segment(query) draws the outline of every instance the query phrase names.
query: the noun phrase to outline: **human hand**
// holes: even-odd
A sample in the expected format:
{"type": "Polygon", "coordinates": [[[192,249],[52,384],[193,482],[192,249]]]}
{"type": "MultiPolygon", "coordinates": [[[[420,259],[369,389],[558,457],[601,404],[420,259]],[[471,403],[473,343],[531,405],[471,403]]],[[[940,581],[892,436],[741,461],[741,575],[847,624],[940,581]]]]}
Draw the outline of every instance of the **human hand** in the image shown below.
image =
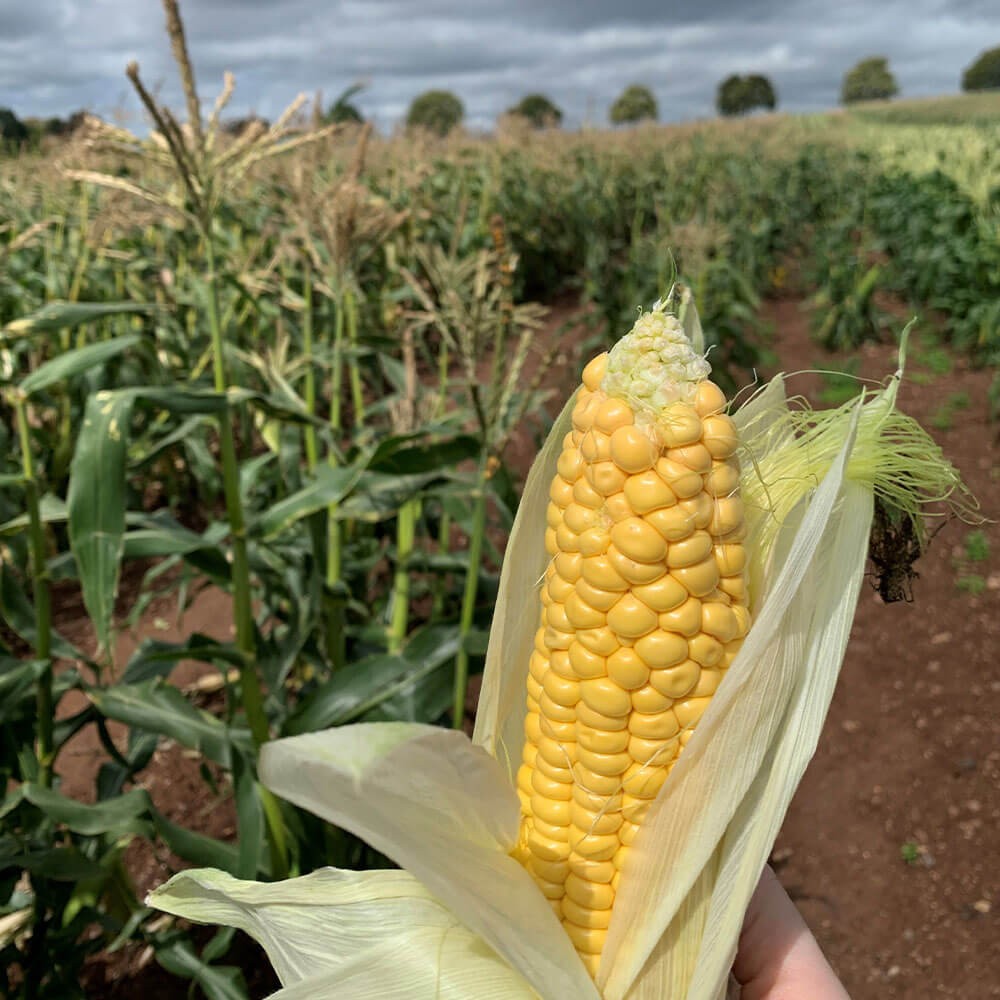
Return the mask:
{"type": "Polygon", "coordinates": [[[749,904],[732,973],[742,987],[741,1000],[849,1000],[849,996],[830,966],[809,929],[768,865],[749,904]]]}

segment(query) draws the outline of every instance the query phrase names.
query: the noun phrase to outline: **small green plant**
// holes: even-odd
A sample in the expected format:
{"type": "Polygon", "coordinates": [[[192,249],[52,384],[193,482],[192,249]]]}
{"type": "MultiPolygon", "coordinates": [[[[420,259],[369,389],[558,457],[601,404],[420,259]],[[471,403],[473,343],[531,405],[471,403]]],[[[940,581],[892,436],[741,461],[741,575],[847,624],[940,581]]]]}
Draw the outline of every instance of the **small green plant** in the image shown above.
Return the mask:
{"type": "Polygon", "coordinates": [[[990,544],[985,532],[979,529],[968,532],[965,538],[964,543],[966,558],[971,562],[986,562],[990,556],[990,544]]]}
{"type": "Polygon", "coordinates": [[[933,427],[939,430],[948,430],[953,427],[955,414],[959,411],[968,408],[971,403],[968,393],[961,390],[950,395],[932,415],[929,421],[933,427]]]}
{"type": "Polygon", "coordinates": [[[947,375],[952,372],[954,365],[952,356],[934,333],[924,333],[919,339],[913,354],[914,363],[927,371],[913,374],[920,376],[917,380],[926,384],[935,378],[947,375]]]}
{"type": "Polygon", "coordinates": [[[859,359],[855,357],[841,363],[820,362],[815,365],[820,374],[823,384],[819,394],[820,401],[826,406],[834,407],[839,406],[856,396],[858,392],[858,381],[859,359]]]}
{"type": "Polygon", "coordinates": [[[986,586],[986,580],[979,574],[970,573],[959,576],[956,580],[956,586],[962,592],[972,596],[977,596],[985,590],[986,586]]]}
{"type": "Polygon", "coordinates": [[[908,865],[913,866],[918,863],[920,856],[920,850],[918,845],[912,841],[905,841],[900,848],[900,855],[903,861],[908,865]]]}

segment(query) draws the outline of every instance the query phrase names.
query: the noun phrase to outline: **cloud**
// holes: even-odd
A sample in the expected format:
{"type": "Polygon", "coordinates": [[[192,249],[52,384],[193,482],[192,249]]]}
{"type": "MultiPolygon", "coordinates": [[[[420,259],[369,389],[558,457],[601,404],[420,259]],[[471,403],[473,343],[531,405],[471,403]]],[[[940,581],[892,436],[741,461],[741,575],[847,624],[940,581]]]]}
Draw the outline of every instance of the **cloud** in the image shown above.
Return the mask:
{"type": "MultiPolygon", "coordinates": [[[[835,105],[843,72],[866,54],[886,54],[905,96],[957,91],[962,70],[985,48],[1000,43],[1000,7],[995,0],[845,0],[836,6],[819,0],[702,0],[697,4],[665,4],[660,0],[506,0],[335,0],[187,0],[185,12],[190,47],[204,99],[212,100],[227,68],[237,75],[237,90],[231,113],[274,116],[298,93],[322,90],[328,100],[359,79],[367,85],[355,101],[384,128],[394,127],[415,95],[429,88],[450,88],[462,98],[472,127],[490,127],[497,115],[529,91],[543,91],[562,107],[570,127],[590,118],[604,121],[607,108],[625,85],[641,81],[656,93],[663,119],[676,120],[712,115],[717,82],[730,73],[761,72],[773,79],[783,109],[814,110],[835,105]]],[[[0,16],[0,103],[24,115],[66,114],[82,106],[105,115],[121,105],[139,117],[122,72],[128,60],[139,59],[145,80],[171,103],[182,103],[157,0],[34,0],[29,4],[5,4],[0,16]]]]}

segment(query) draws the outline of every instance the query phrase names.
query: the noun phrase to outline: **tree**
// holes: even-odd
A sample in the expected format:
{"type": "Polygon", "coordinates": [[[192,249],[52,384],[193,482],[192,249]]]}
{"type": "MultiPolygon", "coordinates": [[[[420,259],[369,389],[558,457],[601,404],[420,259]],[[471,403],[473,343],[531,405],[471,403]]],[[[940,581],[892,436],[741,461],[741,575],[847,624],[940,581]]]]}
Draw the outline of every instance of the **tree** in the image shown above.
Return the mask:
{"type": "Polygon", "coordinates": [[[717,92],[716,105],[720,114],[728,116],[745,114],[757,108],[772,110],[777,106],[777,99],[773,86],[767,77],[755,74],[744,77],[735,74],[728,77],[720,84],[717,92]]]}
{"type": "Polygon", "coordinates": [[[658,109],[655,97],[647,87],[636,84],[627,87],[611,106],[609,113],[609,119],[614,124],[626,124],[633,123],[646,119],[658,119],[658,109]]]}
{"type": "Polygon", "coordinates": [[[519,116],[527,120],[535,128],[557,127],[562,123],[563,113],[548,97],[541,94],[530,94],[521,99],[519,103],[508,110],[508,114],[519,116]]]}
{"type": "Polygon", "coordinates": [[[19,145],[29,140],[29,129],[9,108],[0,108],[0,142],[19,145]]]}
{"type": "Polygon", "coordinates": [[[420,95],[411,103],[407,116],[407,125],[411,127],[420,127],[425,128],[441,136],[445,135],[461,122],[464,116],[464,106],[458,97],[449,91],[431,90],[420,95]]]}
{"type": "Polygon", "coordinates": [[[888,60],[884,57],[870,57],[861,61],[844,76],[841,94],[841,103],[848,104],[863,101],[886,99],[893,97],[898,93],[898,87],[895,79],[888,66],[888,60]]]}
{"type": "Polygon", "coordinates": [[[962,79],[962,89],[967,92],[995,89],[1000,89],[1000,46],[981,53],[973,63],[965,69],[962,79]]]}

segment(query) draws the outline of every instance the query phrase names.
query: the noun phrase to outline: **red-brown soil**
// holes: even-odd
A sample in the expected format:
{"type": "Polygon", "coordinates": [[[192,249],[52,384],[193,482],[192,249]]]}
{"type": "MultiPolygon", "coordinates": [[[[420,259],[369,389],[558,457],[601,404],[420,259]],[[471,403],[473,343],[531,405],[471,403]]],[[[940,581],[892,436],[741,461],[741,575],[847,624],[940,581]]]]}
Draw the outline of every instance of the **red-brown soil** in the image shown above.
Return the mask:
{"type": "MultiPolygon", "coordinates": [[[[987,560],[969,563],[963,546],[970,527],[953,520],[945,524],[920,562],[912,602],[887,605],[868,587],[862,593],[846,661],[819,750],[793,802],[773,855],[774,866],[855,1000],[1000,997],[1000,735],[1000,528],[990,521],[979,527],[991,544],[987,560]],[[981,594],[960,589],[958,580],[974,576],[984,585],[981,594]]],[[[910,379],[900,396],[901,407],[930,429],[981,502],[985,516],[997,519],[996,488],[1000,475],[996,425],[988,422],[987,391],[992,375],[955,358],[951,372],[923,378],[917,350],[910,379]],[[965,392],[968,406],[947,406],[965,392]]],[[[200,780],[197,760],[165,743],[141,778],[159,807],[175,820],[217,836],[233,835],[232,806],[200,780]]],[[[157,970],[148,952],[125,950],[123,955],[90,967],[89,995],[112,998],[143,994],[152,1000],[186,996],[186,986],[157,970]]],[[[809,341],[807,316],[796,298],[766,302],[763,316],[775,328],[772,350],[786,372],[829,366],[835,359],[809,341]]],[[[197,629],[224,639],[230,618],[227,596],[207,590],[185,616],[180,630],[168,624],[172,609],[161,604],[143,618],[142,633],[175,640],[197,629]]],[[[65,789],[87,799],[103,753],[96,741],[82,735],[60,762],[65,789]]],[[[129,858],[138,885],[145,889],[167,877],[175,860],[135,844],[129,858]]],[[[881,380],[896,367],[893,348],[868,345],[857,352],[860,375],[881,380]]],[[[581,361],[568,346],[544,381],[563,394],[575,384],[581,361]]],[[[535,429],[527,428],[512,443],[506,458],[522,475],[534,451],[535,429]]],[[[264,959],[247,943],[240,956],[254,975],[253,996],[264,996],[275,984],[260,978],[264,959]]],[[[817,401],[823,378],[802,374],[789,381],[790,390],[817,401]]],[[[212,670],[187,664],[172,676],[183,687],[212,670]]],[[[61,616],[65,631],[82,630],[71,608],[61,616]]],[[[137,638],[122,637],[117,660],[123,663],[137,638]]],[[[568,316],[560,309],[549,329],[568,316]]]]}

